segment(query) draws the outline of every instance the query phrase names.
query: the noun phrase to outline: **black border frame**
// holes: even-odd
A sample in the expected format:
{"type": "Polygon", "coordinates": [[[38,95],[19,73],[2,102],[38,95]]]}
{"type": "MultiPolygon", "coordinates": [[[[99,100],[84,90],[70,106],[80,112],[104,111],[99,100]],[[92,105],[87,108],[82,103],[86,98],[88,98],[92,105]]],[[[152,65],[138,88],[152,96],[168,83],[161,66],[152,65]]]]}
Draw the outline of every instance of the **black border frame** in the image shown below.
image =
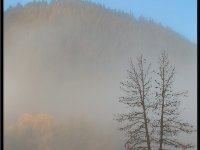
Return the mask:
{"type": "Polygon", "coordinates": [[[1,120],[0,127],[1,128],[0,132],[1,138],[0,142],[1,148],[3,150],[4,148],[4,141],[3,139],[4,133],[3,129],[4,125],[4,117],[3,110],[4,112],[3,105],[3,92],[4,94],[3,89],[3,28],[4,30],[3,25],[3,14],[4,14],[3,12],[4,8],[3,10],[4,6],[3,8],[4,3],[3,0],[1,2],[1,7],[0,11],[1,9],[0,15],[1,13],[1,26],[0,24],[1,30],[1,39],[0,44],[1,48],[1,52],[0,56],[1,56],[0,60],[1,64],[1,72],[2,70],[1,78],[1,82],[0,80],[1,85],[1,89],[0,96],[1,94],[0,112],[0,116],[1,120]]]}

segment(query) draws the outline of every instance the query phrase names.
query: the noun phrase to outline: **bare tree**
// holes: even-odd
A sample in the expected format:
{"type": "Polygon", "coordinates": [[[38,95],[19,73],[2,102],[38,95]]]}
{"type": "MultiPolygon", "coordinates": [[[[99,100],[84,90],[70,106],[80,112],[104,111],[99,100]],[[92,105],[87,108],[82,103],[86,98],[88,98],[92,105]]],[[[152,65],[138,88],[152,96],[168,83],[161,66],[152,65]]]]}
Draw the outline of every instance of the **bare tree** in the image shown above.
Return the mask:
{"type": "Polygon", "coordinates": [[[126,126],[120,128],[120,130],[125,132],[125,133],[128,137],[128,139],[125,144],[125,148],[129,150],[147,150],[145,149],[151,150],[151,144],[149,130],[148,126],[150,121],[147,113],[148,113],[150,107],[150,103],[149,99],[151,92],[150,94],[151,84],[151,77],[149,77],[150,64],[146,64],[146,60],[142,56],[138,58],[137,59],[136,67],[133,63],[131,59],[130,64],[130,70],[127,70],[128,76],[127,81],[121,83],[121,88],[125,93],[125,97],[120,97],[119,102],[121,102],[129,106],[129,110],[131,111],[126,114],[118,114],[116,120],[120,122],[127,122],[126,126]]]}
{"type": "Polygon", "coordinates": [[[158,78],[155,80],[156,84],[156,101],[154,106],[156,114],[158,115],[158,119],[155,119],[153,123],[153,127],[156,134],[155,135],[155,139],[154,139],[159,145],[159,150],[163,150],[163,144],[177,148],[187,149],[188,148],[192,148],[193,146],[192,144],[188,144],[182,143],[178,140],[176,139],[180,132],[191,133],[195,130],[193,130],[193,126],[188,123],[183,123],[179,118],[180,113],[179,109],[178,109],[181,102],[181,97],[187,96],[187,91],[179,92],[174,92],[174,90],[172,87],[174,82],[175,72],[175,68],[170,65],[167,54],[163,52],[159,60],[159,68],[158,72],[154,72],[157,74],[158,78]]]}

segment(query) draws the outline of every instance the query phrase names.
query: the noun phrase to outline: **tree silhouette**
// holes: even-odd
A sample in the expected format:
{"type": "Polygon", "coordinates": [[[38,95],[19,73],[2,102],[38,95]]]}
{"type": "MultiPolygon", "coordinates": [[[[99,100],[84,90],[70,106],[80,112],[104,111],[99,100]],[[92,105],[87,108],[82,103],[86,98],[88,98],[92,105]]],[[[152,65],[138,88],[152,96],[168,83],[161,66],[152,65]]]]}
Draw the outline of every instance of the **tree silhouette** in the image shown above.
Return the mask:
{"type": "Polygon", "coordinates": [[[125,97],[120,97],[119,103],[120,102],[121,102],[129,106],[130,110],[130,112],[126,114],[118,114],[116,120],[120,122],[122,122],[126,121],[127,125],[119,129],[125,132],[128,137],[128,139],[125,144],[125,148],[130,150],[131,149],[137,150],[146,149],[151,150],[151,143],[149,133],[149,119],[148,114],[147,114],[151,105],[150,106],[149,98],[151,86],[151,77],[149,77],[150,64],[146,65],[146,59],[143,58],[143,56],[140,56],[137,60],[136,66],[135,63],[134,65],[131,59],[130,64],[130,70],[127,70],[128,75],[128,79],[126,82],[122,82],[121,85],[122,90],[125,92],[125,97]]]}
{"type": "Polygon", "coordinates": [[[119,114],[116,116],[116,120],[121,123],[123,122],[126,126],[121,127],[120,130],[125,132],[128,139],[125,144],[125,150],[138,150],[145,149],[151,150],[152,146],[158,146],[160,150],[164,150],[162,146],[177,148],[186,149],[195,147],[191,144],[187,144],[183,143],[178,140],[180,133],[187,133],[189,134],[195,131],[192,125],[188,123],[182,121],[179,117],[180,115],[179,106],[181,103],[181,97],[187,96],[188,91],[183,91],[177,92],[173,89],[173,85],[175,80],[175,68],[171,66],[167,55],[164,51],[159,59],[159,67],[158,71],[154,71],[155,75],[155,83],[151,83],[152,77],[149,75],[150,71],[150,64],[146,65],[146,59],[143,58],[143,56],[137,58],[137,62],[135,65],[131,59],[130,63],[130,70],[127,70],[128,76],[127,81],[121,83],[121,89],[125,92],[125,96],[120,98],[119,102],[123,103],[128,105],[129,112],[125,114],[119,114]],[[155,86],[154,91],[151,90],[153,86],[155,86]],[[152,96],[153,91],[156,95],[152,96]]]}
{"type": "Polygon", "coordinates": [[[155,97],[156,101],[154,107],[154,113],[158,115],[158,119],[154,119],[153,126],[155,133],[156,138],[155,139],[159,144],[159,149],[162,150],[163,148],[163,144],[177,148],[187,149],[188,148],[193,148],[192,144],[188,144],[182,143],[177,140],[177,138],[172,138],[179,135],[179,133],[183,132],[187,133],[191,133],[195,130],[193,130],[193,126],[188,123],[183,122],[178,118],[180,114],[179,107],[181,100],[180,98],[186,96],[187,92],[188,91],[175,92],[173,88],[175,73],[175,68],[171,66],[167,55],[166,52],[163,52],[159,60],[159,71],[155,72],[158,77],[155,81],[156,83],[156,95],[155,97]]]}

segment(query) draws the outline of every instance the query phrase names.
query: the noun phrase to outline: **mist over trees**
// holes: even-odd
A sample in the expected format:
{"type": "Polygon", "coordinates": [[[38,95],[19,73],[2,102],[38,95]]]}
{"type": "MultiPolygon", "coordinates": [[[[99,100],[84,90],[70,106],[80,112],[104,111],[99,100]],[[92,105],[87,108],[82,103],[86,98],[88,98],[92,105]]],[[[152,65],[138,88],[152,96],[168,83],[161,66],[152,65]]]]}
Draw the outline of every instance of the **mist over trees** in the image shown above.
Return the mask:
{"type": "MultiPolygon", "coordinates": [[[[47,147],[50,149],[63,150],[67,147],[72,149],[103,150],[123,150],[126,136],[117,130],[118,126],[112,115],[126,110],[121,104],[116,103],[116,98],[120,96],[119,81],[123,80],[129,57],[133,57],[137,56],[141,53],[148,57],[152,64],[157,64],[157,56],[166,48],[171,63],[175,65],[177,72],[176,77],[177,89],[183,90],[185,89],[189,90],[188,100],[183,102],[183,107],[187,107],[181,116],[184,123],[187,120],[196,126],[196,102],[197,96],[196,86],[197,46],[172,30],[144,17],[136,18],[130,14],[114,10],[108,9],[101,5],[98,5],[88,2],[70,0],[63,2],[53,2],[49,4],[44,2],[30,2],[24,6],[20,5],[6,10],[4,16],[4,108],[5,128],[13,127],[12,131],[5,129],[5,141],[8,150],[16,150],[16,145],[20,149],[29,149],[37,147],[39,150],[40,140],[44,142],[43,137],[39,138],[37,134],[41,129],[32,129],[29,123],[28,128],[19,129],[16,124],[15,120],[24,113],[40,114],[42,112],[54,116],[56,124],[52,129],[52,139],[48,141],[52,147],[47,147]],[[69,125],[72,121],[60,125],[59,122],[69,118],[75,118],[82,115],[87,117],[82,120],[78,119],[69,125]]],[[[193,142],[196,146],[196,133],[186,136],[178,136],[185,142],[193,142]]],[[[160,132],[159,128],[155,128],[155,131],[160,132]]],[[[152,130],[148,125],[150,134],[152,130]]],[[[150,126],[150,121],[146,123],[150,126]]]]}
{"type": "Polygon", "coordinates": [[[159,65],[158,70],[153,72],[159,77],[155,79],[155,84],[152,83],[152,77],[150,67],[152,65],[146,65],[146,59],[142,56],[138,57],[135,64],[131,59],[130,64],[130,69],[127,70],[128,77],[126,82],[121,82],[121,89],[125,92],[125,96],[120,98],[119,102],[120,102],[129,106],[128,109],[129,113],[123,114],[118,114],[115,119],[124,125],[118,130],[124,131],[128,139],[125,143],[125,150],[135,150],[146,149],[150,150],[155,148],[152,148],[152,144],[155,147],[156,144],[159,144],[159,150],[167,149],[170,146],[175,149],[179,148],[184,149],[194,148],[194,145],[179,141],[179,133],[185,133],[190,134],[195,131],[193,125],[187,122],[183,122],[180,118],[180,111],[179,106],[184,98],[181,98],[187,95],[187,91],[182,91],[176,92],[173,87],[175,80],[175,68],[171,65],[166,52],[163,52],[159,59],[159,65]]]}

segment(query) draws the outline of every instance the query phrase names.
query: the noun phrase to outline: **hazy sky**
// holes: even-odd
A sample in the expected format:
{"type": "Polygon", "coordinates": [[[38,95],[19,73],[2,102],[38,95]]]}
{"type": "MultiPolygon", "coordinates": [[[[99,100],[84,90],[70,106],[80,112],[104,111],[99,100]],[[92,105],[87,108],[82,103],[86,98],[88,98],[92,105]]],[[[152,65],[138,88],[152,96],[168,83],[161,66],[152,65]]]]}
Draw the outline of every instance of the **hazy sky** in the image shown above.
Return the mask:
{"type": "MultiPolygon", "coordinates": [[[[154,0],[152,1],[146,0],[96,0],[88,0],[90,1],[98,3],[105,5],[105,6],[114,9],[118,9],[127,12],[131,12],[137,17],[142,15],[148,18],[155,20],[156,22],[160,22],[162,25],[167,26],[171,28],[175,31],[179,33],[191,41],[195,43],[196,43],[197,39],[197,0],[154,0]]],[[[27,4],[25,3],[32,1],[30,0],[4,0],[4,9],[7,9],[10,5],[14,6],[19,2],[22,4],[27,4]]],[[[47,0],[48,2],[51,0],[47,0]]]]}

